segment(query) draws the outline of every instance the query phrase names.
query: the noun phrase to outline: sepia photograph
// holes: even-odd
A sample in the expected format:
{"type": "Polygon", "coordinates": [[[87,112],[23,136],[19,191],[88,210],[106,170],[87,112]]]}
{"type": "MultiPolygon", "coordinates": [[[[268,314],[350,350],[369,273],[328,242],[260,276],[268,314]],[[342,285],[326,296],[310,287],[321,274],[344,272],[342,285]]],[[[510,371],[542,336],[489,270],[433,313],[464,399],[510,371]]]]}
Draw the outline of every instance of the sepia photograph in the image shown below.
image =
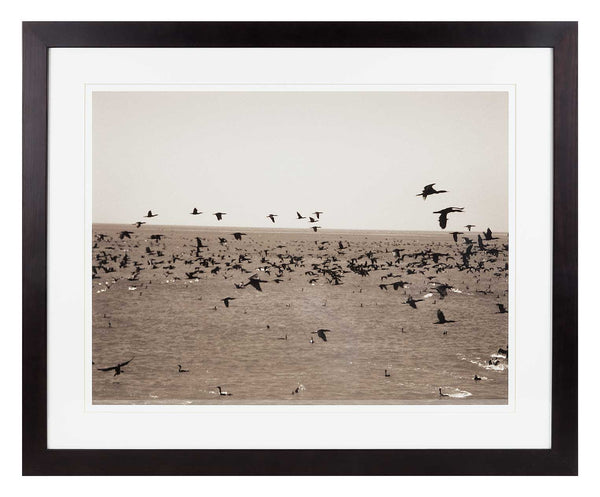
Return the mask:
{"type": "Polygon", "coordinates": [[[509,93],[505,90],[358,90],[351,87],[315,90],[265,89],[93,91],[91,106],[91,178],[92,404],[97,405],[347,405],[506,405],[509,401],[509,176],[509,93]]]}

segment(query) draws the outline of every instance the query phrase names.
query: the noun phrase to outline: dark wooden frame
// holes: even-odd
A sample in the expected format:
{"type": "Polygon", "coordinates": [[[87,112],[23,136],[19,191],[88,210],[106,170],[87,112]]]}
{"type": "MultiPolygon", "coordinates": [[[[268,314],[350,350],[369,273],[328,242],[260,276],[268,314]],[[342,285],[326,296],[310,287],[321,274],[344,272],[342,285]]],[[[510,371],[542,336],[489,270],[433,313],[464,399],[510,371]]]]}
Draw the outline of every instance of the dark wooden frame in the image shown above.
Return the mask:
{"type": "Polygon", "coordinates": [[[577,475],[578,420],[577,363],[578,298],[577,249],[577,138],[577,23],[568,22],[348,23],[184,23],[173,22],[100,23],[26,22],[23,26],[23,412],[23,475],[401,475],[577,475]],[[47,323],[47,167],[48,49],[53,47],[549,47],[553,49],[554,119],[554,166],[552,360],[552,408],[551,449],[479,450],[48,450],[47,445],[47,323]]]}

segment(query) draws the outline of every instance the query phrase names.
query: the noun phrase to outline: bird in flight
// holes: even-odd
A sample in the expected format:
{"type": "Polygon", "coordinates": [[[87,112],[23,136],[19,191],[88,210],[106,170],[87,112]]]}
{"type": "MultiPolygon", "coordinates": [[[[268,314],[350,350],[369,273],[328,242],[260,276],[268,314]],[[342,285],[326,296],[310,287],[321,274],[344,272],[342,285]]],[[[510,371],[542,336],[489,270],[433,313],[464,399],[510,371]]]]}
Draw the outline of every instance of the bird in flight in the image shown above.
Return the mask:
{"type": "Polygon", "coordinates": [[[229,303],[231,300],[235,300],[236,299],[231,297],[227,297],[223,299],[221,299],[226,307],[228,308],[229,307],[229,303]]]}
{"type": "Polygon", "coordinates": [[[318,229],[322,227],[318,226],[312,226],[311,229],[313,229],[314,232],[317,232],[318,229]]]}
{"type": "Polygon", "coordinates": [[[422,299],[413,299],[412,295],[411,297],[410,295],[409,298],[403,303],[410,305],[412,308],[417,309],[417,307],[416,303],[418,302],[422,302],[424,300],[422,299]]]}
{"type": "Polygon", "coordinates": [[[447,217],[449,213],[456,212],[463,212],[464,208],[450,207],[438,211],[434,211],[434,213],[439,214],[440,214],[439,219],[439,224],[442,229],[445,229],[447,224],[447,217]]]}
{"type": "Polygon", "coordinates": [[[458,232],[456,231],[451,233],[454,241],[457,242],[458,235],[463,234],[462,232],[458,232]]]}
{"type": "Polygon", "coordinates": [[[313,334],[317,334],[317,336],[326,342],[327,341],[326,332],[330,332],[332,330],[326,329],[319,329],[319,330],[311,332],[313,334]]]}
{"type": "Polygon", "coordinates": [[[467,228],[470,233],[472,227],[476,227],[476,225],[469,224],[464,226],[466,227],[464,228],[467,228]]]}
{"type": "Polygon", "coordinates": [[[115,370],[115,372],[114,376],[120,375],[123,371],[122,370],[123,367],[130,363],[133,359],[133,356],[131,359],[125,362],[121,363],[120,363],[115,366],[104,368],[96,368],[100,371],[108,371],[115,370]]]}
{"type": "Polygon", "coordinates": [[[212,215],[215,215],[218,221],[221,221],[223,216],[227,214],[228,213],[221,212],[217,212],[212,215]]]}
{"type": "Polygon", "coordinates": [[[257,275],[253,275],[255,276],[250,277],[248,282],[247,282],[245,286],[247,285],[251,285],[253,287],[257,290],[262,292],[261,288],[260,283],[265,283],[269,281],[261,280],[257,275]]]}
{"type": "Polygon", "coordinates": [[[440,310],[437,311],[438,322],[434,323],[435,324],[439,324],[452,323],[456,321],[451,320],[447,320],[444,315],[444,313],[440,310]]]}
{"type": "Polygon", "coordinates": [[[140,226],[147,223],[145,222],[138,221],[135,223],[134,224],[137,228],[142,227],[140,226]]]}
{"type": "Polygon", "coordinates": [[[275,223],[275,217],[279,216],[276,214],[270,214],[266,216],[267,218],[271,219],[272,222],[275,223]]]}
{"type": "Polygon", "coordinates": [[[198,209],[194,207],[192,212],[189,214],[194,215],[198,215],[202,214],[202,212],[197,210],[198,209]]]}
{"type": "Polygon", "coordinates": [[[306,217],[301,215],[299,212],[296,212],[297,216],[297,219],[306,219],[306,217]]]}
{"type": "Polygon", "coordinates": [[[485,237],[486,241],[489,240],[494,240],[499,238],[495,237],[494,236],[493,238],[491,229],[488,226],[488,229],[484,232],[483,233],[485,237]]]}
{"type": "Polygon", "coordinates": [[[316,211],[312,213],[315,215],[316,215],[317,219],[320,219],[320,214],[324,213],[321,211],[316,211]]]}
{"type": "Polygon", "coordinates": [[[242,236],[246,235],[246,233],[236,232],[231,234],[234,236],[235,240],[242,240],[242,236]]]}
{"type": "Polygon", "coordinates": [[[159,215],[157,214],[153,214],[151,210],[149,210],[146,216],[143,217],[148,218],[156,217],[159,215]]]}
{"type": "Polygon", "coordinates": [[[496,305],[498,306],[499,312],[497,313],[508,313],[508,311],[505,306],[501,303],[497,303],[496,305]]]}
{"type": "Polygon", "coordinates": [[[119,237],[121,240],[125,238],[131,238],[130,235],[134,233],[130,231],[121,231],[119,235],[119,237]]]}
{"type": "Polygon", "coordinates": [[[435,190],[432,186],[436,184],[434,183],[432,184],[426,185],[423,189],[422,193],[415,195],[418,196],[422,196],[424,201],[427,197],[428,196],[436,194],[446,193],[448,191],[444,190],[435,190]]]}

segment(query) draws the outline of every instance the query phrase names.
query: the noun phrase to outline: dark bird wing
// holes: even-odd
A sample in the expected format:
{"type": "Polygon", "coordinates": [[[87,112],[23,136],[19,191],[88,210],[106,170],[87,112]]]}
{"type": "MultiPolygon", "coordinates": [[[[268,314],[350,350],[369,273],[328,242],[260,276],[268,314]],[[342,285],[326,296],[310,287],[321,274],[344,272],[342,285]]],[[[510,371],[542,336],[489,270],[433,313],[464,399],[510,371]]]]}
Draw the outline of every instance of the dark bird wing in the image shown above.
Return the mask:
{"type": "Polygon", "coordinates": [[[257,279],[250,279],[247,284],[249,284],[259,291],[262,291],[260,284],[260,281],[257,279]]]}
{"type": "Polygon", "coordinates": [[[134,357],[131,358],[131,359],[125,362],[119,364],[118,367],[122,367],[128,364],[132,361],[134,357]]]}
{"type": "Polygon", "coordinates": [[[443,312],[440,310],[438,310],[437,313],[438,321],[443,323],[445,321],[445,317],[443,312]]]}

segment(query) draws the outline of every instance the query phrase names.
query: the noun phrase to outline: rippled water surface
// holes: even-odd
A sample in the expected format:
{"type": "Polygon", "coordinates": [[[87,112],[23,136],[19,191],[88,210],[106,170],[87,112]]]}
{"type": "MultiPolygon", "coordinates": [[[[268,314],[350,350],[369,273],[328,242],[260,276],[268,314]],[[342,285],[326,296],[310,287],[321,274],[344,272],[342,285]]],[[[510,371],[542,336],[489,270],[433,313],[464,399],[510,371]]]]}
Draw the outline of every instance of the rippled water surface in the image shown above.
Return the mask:
{"type": "MultiPolygon", "coordinates": [[[[449,233],[406,233],[267,230],[241,229],[248,235],[238,242],[231,235],[236,229],[94,225],[93,263],[98,277],[93,280],[93,403],[98,404],[220,404],[258,404],[507,403],[508,361],[497,353],[508,342],[508,314],[498,313],[497,303],[507,304],[508,283],[506,235],[485,244],[501,249],[498,255],[475,250],[470,263],[477,271],[459,270],[464,243],[455,244],[449,233]],[[319,269],[340,267],[341,283],[334,286],[319,269]],[[236,288],[255,274],[265,281],[260,292],[251,287],[236,288]],[[97,370],[132,359],[121,375],[97,370]],[[356,264],[368,264],[368,275],[355,274],[347,266],[354,258],[356,264]],[[435,289],[435,281],[453,286],[443,300],[435,289]],[[407,282],[404,288],[382,290],[378,285],[400,280],[407,282]],[[439,308],[452,323],[435,324],[439,308]],[[419,300],[416,310],[403,303],[409,295],[419,300]],[[330,329],[325,342],[312,332],[322,328],[330,329]],[[131,238],[118,239],[120,230],[132,230],[131,238]],[[131,279],[136,262],[142,268],[136,281],[131,279]],[[441,253],[437,263],[422,252],[441,253]],[[399,261],[391,251],[397,247],[405,257],[399,261]],[[196,254],[196,237],[206,246],[196,254]],[[233,395],[218,396],[217,385],[233,395]],[[220,299],[233,296],[228,309],[220,299]],[[149,239],[152,234],[165,235],[160,241],[149,239]],[[192,280],[185,275],[199,267],[192,280]],[[178,373],[178,364],[190,372],[178,373]],[[219,243],[219,236],[228,239],[226,244],[219,243]],[[439,388],[449,396],[440,398],[439,388]]],[[[477,233],[464,234],[471,237],[477,246],[477,233]]]]}

